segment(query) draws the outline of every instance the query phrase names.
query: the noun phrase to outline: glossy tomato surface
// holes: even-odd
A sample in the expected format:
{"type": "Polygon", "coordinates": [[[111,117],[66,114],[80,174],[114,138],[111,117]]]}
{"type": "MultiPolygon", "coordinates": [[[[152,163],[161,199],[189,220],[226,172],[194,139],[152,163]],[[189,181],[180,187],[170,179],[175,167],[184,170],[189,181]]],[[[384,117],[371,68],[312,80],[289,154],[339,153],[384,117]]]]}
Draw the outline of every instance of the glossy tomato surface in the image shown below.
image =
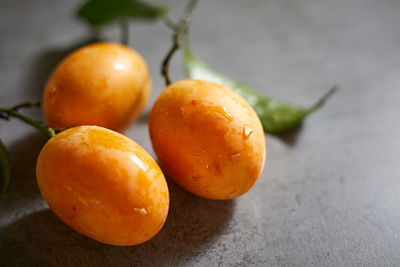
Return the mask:
{"type": "Polygon", "coordinates": [[[134,50],[124,45],[113,43],[94,43],[81,48],[67,56],[56,68],[49,79],[45,89],[43,102],[44,114],[49,126],[58,129],[81,125],[94,125],[101,126],[118,131],[122,131],[129,127],[138,117],[144,109],[151,91],[151,79],[147,65],[143,58],[134,50]]]}
{"type": "Polygon", "coordinates": [[[249,104],[239,95],[229,88],[213,82],[194,80],[184,80],[169,85],[161,94],[156,101],[152,109],[149,122],[150,134],[153,146],[162,167],[173,180],[192,193],[211,199],[228,199],[237,197],[247,192],[254,184],[263,170],[266,149],[264,132],[259,118],[249,104]]]}
{"type": "Polygon", "coordinates": [[[59,218],[75,230],[95,240],[109,244],[122,246],[133,245],[145,242],[157,234],[165,222],[169,207],[169,191],[163,174],[157,164],[145,150],[132,140],[116,132],[101,127],[91,126],[81,126],[65,130],[49,140],[43,148],[38,158],[36,171],[38,185],[43,196],[50,207],[59,218]]]}

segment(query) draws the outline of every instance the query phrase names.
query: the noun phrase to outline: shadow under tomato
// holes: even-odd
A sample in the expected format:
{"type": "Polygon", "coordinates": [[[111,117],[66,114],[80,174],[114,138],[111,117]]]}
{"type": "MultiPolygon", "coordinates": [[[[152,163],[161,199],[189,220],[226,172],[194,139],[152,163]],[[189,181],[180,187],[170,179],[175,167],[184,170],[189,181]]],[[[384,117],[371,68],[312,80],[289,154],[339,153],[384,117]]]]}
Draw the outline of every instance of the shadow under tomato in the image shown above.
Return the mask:
{"type": "Polygon", "coordinates": [[[32,213],[28,215],[8,226],[0,229],[0,250],[3,254],[0,258],[0,266],[55,266],[59,264],[65,266],[70,266],[75,257],[87,256],[86,251],[82,247],[82,240],[86,241],[84,246],[88,246],[90,243],[78,234],[74,232],[64,225],[50,210],[46,209],[41,211],[32,213]],[[83,255],[77,255],[80,250],[83,255]]]}
{"type": "Polygon", "coordinates": [[[201,253],[215,242],[216,238],[222,233],[230,220],[234,207],[234,201],[216,201],[204,199],[188,193],[174,184],[170,183],[171,202],[169,215],[163,228],[157,236],[143,244],[131,247],[115,247],[99,243],[73,231],[61,221],[48,209],[32,213],[0,230],[0,251],[4,252],[0,260],[0,266],[55,266],[61,264],[65,266],[120,266],[149,265],[153,266],[166,265],[173,265],[179,262],[183,262],[201,253]]]}
{"type": "Polygon", "coordinates": [[[288,146],[293,147],[296,145],[299,138],[301,134],[303,126],[303,124],[302,123],[297,126],[289,131],[285,133],[275,135],[273,135],[279,139],[288,146]]]}
{"type": "Polygon", "coordinates": [[[155,238],[144,244],[135,248],[136,252],[142,256],[146,255],[151,257],[153,255],[158,258],[154,263],[154,259],[141,258],[140,262],[150,264],[159,263],[172,264],[191,258],[196,255],[203,253],[206,248],[214,243],[219,235],[223,233],[231,219],[233,214],[235,202],[231,200],[220,201],[207,199],[196,196],[186,191],[171,181],[167,179],[169,187],[171,200],[169,214],[163,229],[155,238]]]}
{"type": "Polygon", "coordinates": [[[135,123],[136,124],[147,124],[149,120],[150,114],[150,110],[147,110],[143,112],[135,123]]]}
{"type": "Polygon", "coordinates": [[[35,197],[39,192],[39,190],[36,183],[35,172],[37,158],[48,137],[42,133],[38,132],[33,134],[24,136],[22,139],[16,141],[10,146],[9,151],[10,156],[11,178],[9,188],[5,200],[5,205],[25,199],[30,199],[35,197]]]}

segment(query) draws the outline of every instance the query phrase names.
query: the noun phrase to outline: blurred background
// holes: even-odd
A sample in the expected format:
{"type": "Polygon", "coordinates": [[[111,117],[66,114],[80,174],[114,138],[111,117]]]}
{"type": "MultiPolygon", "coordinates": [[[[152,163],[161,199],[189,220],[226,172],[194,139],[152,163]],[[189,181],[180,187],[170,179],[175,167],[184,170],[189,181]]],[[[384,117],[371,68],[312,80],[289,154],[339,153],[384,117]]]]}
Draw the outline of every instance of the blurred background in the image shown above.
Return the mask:
{"type": "MultiPolygon", "coordinates": [[[[340,91],[322,109],[311,115],[299,129],[279,137],[266,135],[267,155],[265,170],[254,188],[244,196],[232,201],[211,201],[191,195],[168,180],[171,192],[171,210],[165,226],[155,238],[145,244],[128,248],[111,247],[88,239],[74,232],[55,217],[41,197],[36,184],[34,172],[35,160],[46,138],[35,130],[15,120],[8,122],[0,121],[0,136],[10,150],[13,174],[7,198],[0,206],[0,266],[138,266],[142,265],[167,266],[173,265],[182,266],[276,266],[396,266],[400,265],[399,240],[400,212],[399,208],[400,102],[400,0],[247,0],[201,0],[194,13],[190,42],[195,53],[216,70],[253,87],[263,94],[305,106],[313,103],[334,84],[340,85],[340,91]]],[[[71,51],[85,44],[91,38],[88,26],[76,18],[75,11],[83,1],[42,0],[38,1],[19,0],[9,1],[1,0],[0,8],[0,106],[9,106],[28,100],[40,100],[47,77],[57,63],[71,51]]],[[[153,23],[135,22],[130,24],[130,45],[146,59],[152,74],[153,91],[144,116],[126,133],[154,156],[147,130],[147,116],[152,104],[164,87],[164,82],[160,74],[160,63],[171,45],[171,31],[159,20],[153,23]]],[[[148,1],[169,7],[171,19],[177,20],[187,3],[182,0],[148,1]]],[[[120,29],[115,24],[102,29],[100,37],[112,41],[120,41],[120,29]]],[[[183,78],[180,54],[174,57],[171,67],[173,81],[183,78]]],[[[43,119],[40,109],[26,111],[36,119],[43,119]]]]}

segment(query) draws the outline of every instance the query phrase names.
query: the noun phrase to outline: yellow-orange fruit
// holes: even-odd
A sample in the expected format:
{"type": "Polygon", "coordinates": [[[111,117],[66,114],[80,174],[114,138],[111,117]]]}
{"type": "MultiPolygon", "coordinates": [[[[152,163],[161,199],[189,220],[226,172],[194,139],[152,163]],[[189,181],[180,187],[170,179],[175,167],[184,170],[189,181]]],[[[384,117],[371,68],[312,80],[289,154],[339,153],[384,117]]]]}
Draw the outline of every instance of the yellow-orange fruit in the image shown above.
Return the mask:
{"type": "Polygon", "coordinates": [[[248,191],[257,180],[263,169],[265,158],[265,139],[263,130],[260,120],[250,105],[239,95],[227,87],[212,82],[195,80],[184,80],[169,85],[161,94],[156,101],[152,109],[149,122],[150,134],[153,146],[162,167],[171,178],[184,188],[193,193],[210,199],[230,199],[241,195],[248,191]]]}
{"type": "Polygon", "coordinates": [[[48,124],[52,127],[58,129],[81,125],[96,125],[119,131],[123,131],[135,121],[144,109],[151,91],[151,78],[145,61],[138,53],[126,46],[114,43],[95,43],[81,48],[67,56],[56,68],[49,79],[45,89],[43,102],[44,114],[48,124]]]}
{"type": "Polygon", "coordinates": [[[142,243],[150,239],[159,232],[165,222],[169,207],[169,192],[164,176],[157,164],[145,150],[132,140],[116,132],[98,126],[79,126],[64,131],[51,138],[42,149],[37,162],[36,171],[38,185],[42,195],[55,214],[68,225],[78,232],[98,241],[113,245],[126,246],[142,243]]]}

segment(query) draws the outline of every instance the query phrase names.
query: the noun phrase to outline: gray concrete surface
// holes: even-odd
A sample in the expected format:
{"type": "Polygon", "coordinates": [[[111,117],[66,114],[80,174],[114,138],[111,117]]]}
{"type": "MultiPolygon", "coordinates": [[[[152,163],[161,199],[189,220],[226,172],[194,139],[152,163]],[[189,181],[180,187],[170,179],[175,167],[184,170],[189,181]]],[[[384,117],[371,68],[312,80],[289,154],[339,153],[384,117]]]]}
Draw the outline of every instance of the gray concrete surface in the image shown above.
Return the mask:
{"type": "MultiPolygon", "coordinates": [[[[309,117],[298,131],[279,138],[267,135],[268,157],[263,175],[247,195],[231,201],[212,201],[193,196],[169,181],[171,196],[170,214],[164,228],[155,238],[145,244],[133,247],[113,247],[92,241],[68,228],[51,212],[39,193],[34,176],[35,159],[46,138],[18,121],[0,122],[0,135],[10,149],[13,172],[11,185],[7,197],[0,207],[0,266],[302,266],[400,266],[400,118],[400,15],[400,0],[274,0],[222,1],[202,0],[196,11],[192,27],[192,42],[195,52],[215,68],[272,96],[303,105],[311,103],[336,82],[342,89],[323,109],[309,117]]],[[[89,35],[86,27],[74,18],[72,11],[79,1],[44,0],[38,1],[19,0],[11,1],[2,0],[0,6],[0,105],[11,105],[29,99],[39,99],[46,77],[57,62],[72,48],[81,45],[89,35]]],[[[159,74],[159,63],[170,44],[170,32],[160,23],[150,25],[139,23],[131,28],[131,45],[147,59],[153,76],[154,86],[149,108],[163,88],[163,81],[159,74]]],[[[126,133],[153,154],[145,117],[126,133]]],[[[179,0],[159,1],[171,7],[173,16],[178,15],[185,1],[179,0]]],[[[119,39],[118,28],[108,27],[103,36],[113,41],[119,39]]],[[[182,78],[178,56],[172,65],[174,80],[182,78]]],[[[37,110],[29,113],[40,120],[42,114],[37,110]]]]}

